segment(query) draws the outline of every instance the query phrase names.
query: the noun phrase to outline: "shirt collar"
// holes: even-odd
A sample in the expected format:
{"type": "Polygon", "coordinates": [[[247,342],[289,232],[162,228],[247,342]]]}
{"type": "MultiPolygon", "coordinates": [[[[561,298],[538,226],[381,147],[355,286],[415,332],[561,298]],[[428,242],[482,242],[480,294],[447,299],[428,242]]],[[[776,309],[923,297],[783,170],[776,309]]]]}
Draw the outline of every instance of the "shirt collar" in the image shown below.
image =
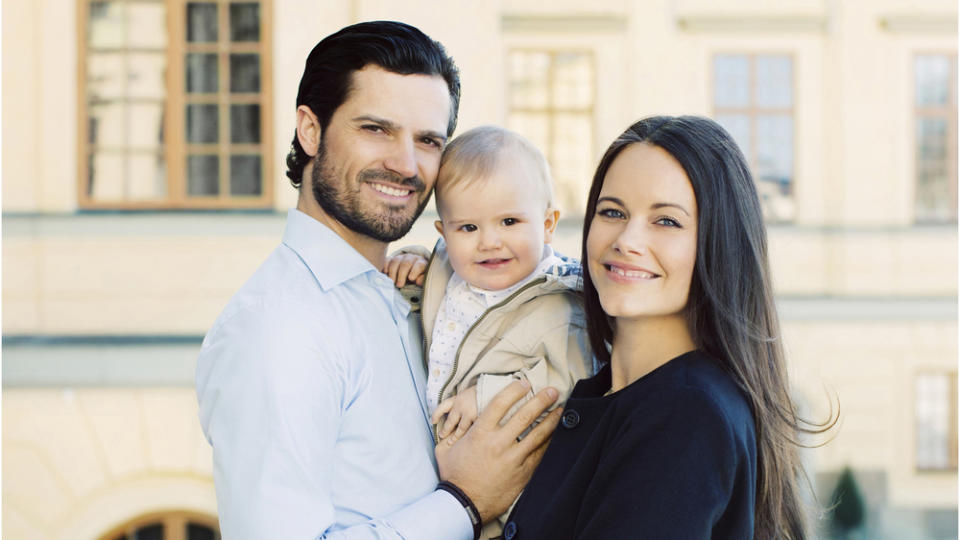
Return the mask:
{"type": "Polygon", "coordinates": [[[372,264],[343,239],[324,224],[295,208],[291,208],[288,212],[287,221],[282,242],[296,253],[304,262],[324,290],[328,290],[346,281],[371,271],[377,271],[372,264]]]}

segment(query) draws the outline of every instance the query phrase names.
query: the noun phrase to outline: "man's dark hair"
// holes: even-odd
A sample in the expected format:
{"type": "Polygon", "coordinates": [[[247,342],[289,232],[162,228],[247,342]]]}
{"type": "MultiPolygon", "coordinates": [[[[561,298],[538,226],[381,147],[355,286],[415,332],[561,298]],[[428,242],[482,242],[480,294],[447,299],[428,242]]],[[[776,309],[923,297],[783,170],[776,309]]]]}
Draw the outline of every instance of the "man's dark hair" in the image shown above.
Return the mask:
{"type": "MultiPolygon", "coordinates": [[[[355,24],[344,28],[320,41],[309,54],[300,83],[296,105],[307,105],[319,119],[321,130],[326,131],[335,110],[346,100],[351,89],[353,73],[371,64],[378,66],[387,71],[403,75],[417,74],[441,76],[447,84],[451,100],[451,108],[447,136],[451,136],[456,126],[460,94],[460,83],[458,69],[441,44],[431,39],[415,27],[394,21],[374,21],[355,24]]],[[[295,131],[291,150],[287,157],[287,174],[295,188],[300,186],[303,170],[310,158],[302,148],[295,131]]]]}

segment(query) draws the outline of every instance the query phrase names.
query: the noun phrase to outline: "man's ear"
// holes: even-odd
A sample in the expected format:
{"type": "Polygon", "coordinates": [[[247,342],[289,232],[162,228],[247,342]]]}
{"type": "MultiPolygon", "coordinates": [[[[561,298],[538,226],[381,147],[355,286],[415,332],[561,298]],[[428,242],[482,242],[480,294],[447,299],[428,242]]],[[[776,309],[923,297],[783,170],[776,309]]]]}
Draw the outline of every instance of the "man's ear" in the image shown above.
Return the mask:
{"type": "Polygon", "coordinates": [[[545,213],[544,222],[544,243],[548,243],[552,242],[557,225],[560,213],[558,209],[548,207],[545,213]]]}
{"type": "Polygon", "coordinates": [[[437,220],[434,222],[435,228],[439,234],[443,235],[443,227],[442,222],[441,220],[437,220]]]}
{"type": "Polygon", "coordinates": [[[311,109],[305,105],[301,105],[297,108],[296,127],[296,131],[298,140],[305,153],[310,156],[316,156],[318,151],[321,138],[321,129],[319,121],[311,109]]]}

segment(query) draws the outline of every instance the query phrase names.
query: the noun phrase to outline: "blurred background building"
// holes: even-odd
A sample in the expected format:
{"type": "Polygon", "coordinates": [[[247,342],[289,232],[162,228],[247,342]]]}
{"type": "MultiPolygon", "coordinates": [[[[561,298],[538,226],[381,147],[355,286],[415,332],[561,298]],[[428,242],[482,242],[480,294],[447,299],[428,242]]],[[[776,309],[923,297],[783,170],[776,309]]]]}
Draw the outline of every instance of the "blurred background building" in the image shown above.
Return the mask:
{"type": "MultiPolygon", "coordinates": [[[[321,37],[359,20],[394,19],[412,23],[446,45],[463,72],[460,131],[483,123],[507,124],[541,146],[551,161],[565,215],[557,245],[562,252],[577,254],[584,201],[593,168],[608,143],[635,119],[654,114],[700,114],[716,118],[736,136],[754,168],[768,219],[773,269],[796,397],[812,417],[825,417],[831,395],[839,397],[843,423],[829,444],[804,453],[819,495],[828,501],[840,471],[849,466],[866,503],[863,528],[869,538],[957,538],[957,12],[954,0],[645,0],[437,2],[370,0],[3,0],[2,276],[2,534],[8,539],[217,539],[210,450],[198,425],[192,373],[201,338],[228,299],[280,240],[286,209],[296,202],[282,165],[293,134],[294,99],[305,56],[321,37]]],[[[429,210],[406,240],[432,246],[435,235],[429,210]]]]}

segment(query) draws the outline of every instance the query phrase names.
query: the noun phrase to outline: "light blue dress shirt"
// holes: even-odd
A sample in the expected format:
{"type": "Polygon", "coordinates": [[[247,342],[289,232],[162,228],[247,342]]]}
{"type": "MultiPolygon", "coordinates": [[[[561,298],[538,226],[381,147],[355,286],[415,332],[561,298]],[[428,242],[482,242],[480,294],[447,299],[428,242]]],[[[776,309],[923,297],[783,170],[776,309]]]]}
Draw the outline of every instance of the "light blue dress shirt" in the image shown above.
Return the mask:
{"type": "Polygon", "coordinates": [[[282,243],[231,300],[205,338],[197,365],[197,388],[201,426],[213,449],[213,470],[222,535],[226,539],[396,539],[419,540],[472,538],[472,528],[465,510],[449,493],[435,490],[438,481],[431,433],[424,400],[425,373],[418,338],[410,338],[409,306],[390,281],[333,231],[304,213],[290,209],[282,243]]]}

